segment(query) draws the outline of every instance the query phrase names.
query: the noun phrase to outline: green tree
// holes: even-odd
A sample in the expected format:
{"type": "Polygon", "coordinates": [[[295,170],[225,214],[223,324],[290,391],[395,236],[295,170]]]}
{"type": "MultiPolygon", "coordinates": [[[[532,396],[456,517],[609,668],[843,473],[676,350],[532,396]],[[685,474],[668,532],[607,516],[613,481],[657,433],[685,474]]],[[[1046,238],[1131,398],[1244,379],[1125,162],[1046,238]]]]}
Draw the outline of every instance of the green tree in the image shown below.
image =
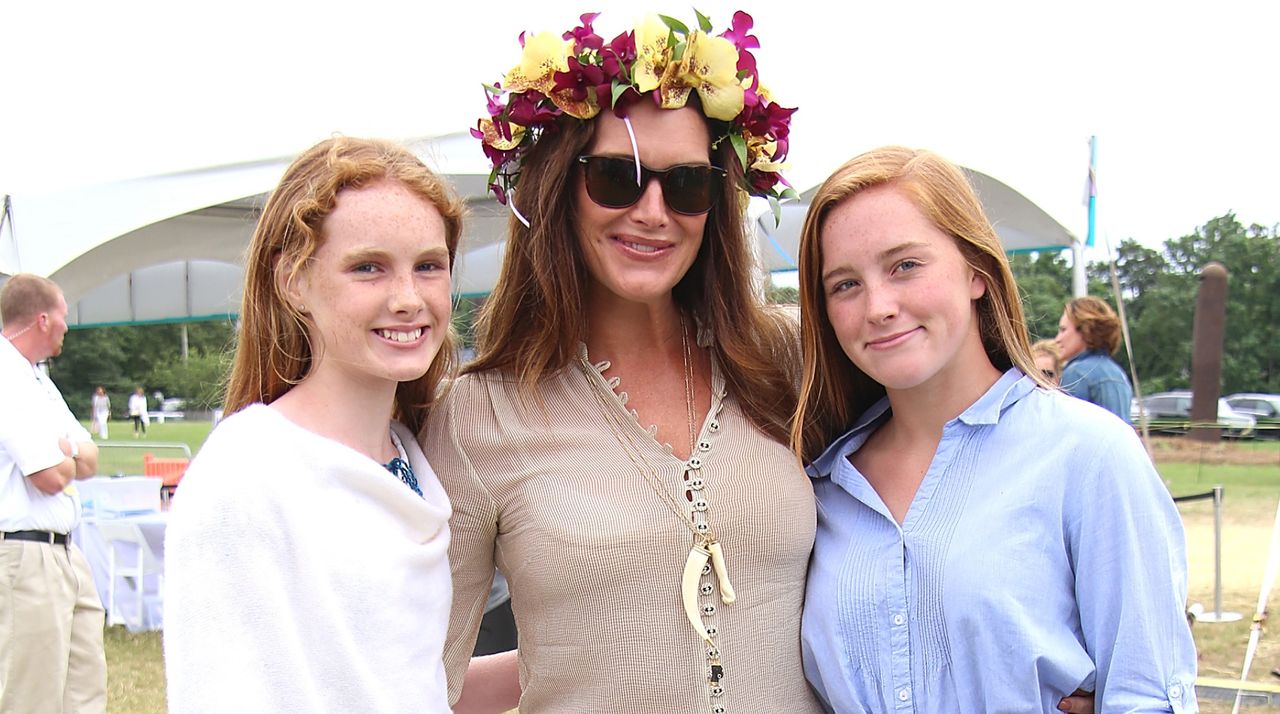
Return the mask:
{"type": "Polygon", "coordinates": [[[225,393],[225,386],[231,364],[230,353],[216,352],[192,356],[185,360],[175,360],[156,366],[148,376],[147,383],[151,388],[159,389],[168,395],[181,395],[187,400],[187,408],[210,409],[222,404],[225,393]]]}
{"type": "Polygon", "coordinates": [[[1010,264],[1022,296],[1024,314],[1028,332],[1032,340],[1052,338],[1056,335],[1059,320],[1066,302],[1070,297],[1071,269],[1062,252],[1017,253],[1010,256],[1010,264]]]}
{"type": "MultiPolygon", "coordinates": [[[[98,384],[105,386],[117,416],[123,415],[128,397],[138,385],[150,392],[158,388],[177,397],[198,397],[165,385],[153,383],[153,374],[169,374],[180,369],[165,370],[181,361],[181,324],[155,324],[74,329],[66,336],[62,354],[52,361],[51,373],[74,413],[87,416],[90,394],[98,384]]],[[[234,338],[234,324],[228,320],[195,323],[186,323],[189,360],[211,355],[221,356],[230,352],[234,338]]]]}
{"type": "MultiPolygon", "coordinates": [[[[1133,360],[1146,393],[1188,387],[1191,380],[1192,329],[1200,271],[1212,261],[1222,263],[1229,271],[1222,379],[1223,394],[1238,391],[1280,392],[1280,238],[1275,227],[1243,226],[1232,213],[1213,218],[1190,234],[1168,240],[1159,251],[1126,239],[1116,250],[1115,267],[1133,342],[1133,360]]],[[[1049,332],[1048,320],[1038,320],[1055,305],[1060,306],[1068,297],[1069,270],[1062,254],[1011,257],[1011,262],[1023,293],[1031,335],[1045,337],[1049,332]]],[[[1115,305],[1108,263],[1098,262],[1089,266],[1089,291],[1115,305]]],[[[1124,363],[1128,359],[1123,350],[1116,357],[1124,363]]]]}

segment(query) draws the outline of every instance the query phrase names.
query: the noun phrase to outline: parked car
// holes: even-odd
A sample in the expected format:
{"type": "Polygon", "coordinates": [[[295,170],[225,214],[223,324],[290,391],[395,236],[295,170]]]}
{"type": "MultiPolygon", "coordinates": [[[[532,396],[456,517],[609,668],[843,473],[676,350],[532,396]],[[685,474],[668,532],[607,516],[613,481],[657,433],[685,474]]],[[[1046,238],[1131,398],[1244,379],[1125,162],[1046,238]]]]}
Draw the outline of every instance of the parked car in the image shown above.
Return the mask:
{"type": "Polygon", "coordinates": [[[1256,434],[1259,438],[1280,439],[1280,395],[1274,394],[1248,393],[1239,393],[1226,396],[1226,401],[1233,409],[1239,413],[1253,416],[1256,421],[1256,434]]]}
{"type": "MultiPolygon", "coordinates": [[[[1176,391],[1155,394],[1142,398],[1149,426],[1152,430],[1164,433],[1182,434],[1187,432],[1190,424],[1190,418],[1192,395],[1191,391],[1176,391]]],[[[1218,402],[1217,419],[1216,425],[1221,428],[1223,436],[1234,438],[1246,438],[1253,435],[1256,425],[1255,417],[1240,413],[1233,409],[1226,399],[1219,398],[1218,402]]],[[[1136,399],[1131,403],[1131,418],[1136,425],[1139,421],[1138,403],[1136,399]]]]}

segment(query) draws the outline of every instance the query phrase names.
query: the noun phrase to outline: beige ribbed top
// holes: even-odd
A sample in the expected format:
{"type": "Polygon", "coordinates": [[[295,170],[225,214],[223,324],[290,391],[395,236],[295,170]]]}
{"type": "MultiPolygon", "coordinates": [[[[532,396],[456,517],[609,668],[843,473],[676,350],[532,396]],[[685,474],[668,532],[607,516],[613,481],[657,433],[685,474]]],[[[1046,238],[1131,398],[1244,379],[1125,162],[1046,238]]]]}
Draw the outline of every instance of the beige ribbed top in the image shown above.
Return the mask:
{"type": "Polygon", "coordinates": [[[584,358],[544,381],[539,391],[544,405],[520,397],[515,381],[494,373],[463,376],[433,411],[424,436],[424,450],[453,504],[451,559],[455,602],[444,656],[452,701],[456,701],[486,602],[495,563],[508,578],[520,638],[521,714],[609,712],[662,713],[821,712],[802,674],[799,632],[807,564],[815,533],[815,508],[810,482],[787,447],[766,437],[747,420],[713,364],[713,399],[690,462],[680,461],[625,409],[625,384],[608,384],[602,374],[606,363],[588,364],[584,358]],[[708,649],[684,615],[679,581],[694,537],[652,489],[623,450],[605,409],[611,410],[675,500],[712,526],[721,540],[736,603],[723,605],[714,574],[704,571],[700,601],[706,627],[714,634],[725,675],[718,688],[709,681],[708,649]],[[705,511],[692,510],[698,500],[705,501],[705,511]]]}

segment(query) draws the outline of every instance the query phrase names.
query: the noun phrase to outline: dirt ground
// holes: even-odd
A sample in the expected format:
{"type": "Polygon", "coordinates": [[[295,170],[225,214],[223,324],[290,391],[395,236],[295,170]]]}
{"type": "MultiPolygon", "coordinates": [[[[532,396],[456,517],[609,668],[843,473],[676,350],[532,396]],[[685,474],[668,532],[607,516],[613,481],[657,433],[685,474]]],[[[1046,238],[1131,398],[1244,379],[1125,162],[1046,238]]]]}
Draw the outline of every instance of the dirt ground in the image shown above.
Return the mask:
{"type": "Polygon", "coordinates": [[[1182,437],[1169,437],[1153,436],[1150,440],[1150,449],[1156,463],[1197,463],[1213,465],[1262,465],[1273,464],[1280,465],[1280,452],[1271,449],[1259,448],[1259,442],[1240,442],[1229,440],[1221,440],[1215,443],[1205,443],[1182,437]]]}

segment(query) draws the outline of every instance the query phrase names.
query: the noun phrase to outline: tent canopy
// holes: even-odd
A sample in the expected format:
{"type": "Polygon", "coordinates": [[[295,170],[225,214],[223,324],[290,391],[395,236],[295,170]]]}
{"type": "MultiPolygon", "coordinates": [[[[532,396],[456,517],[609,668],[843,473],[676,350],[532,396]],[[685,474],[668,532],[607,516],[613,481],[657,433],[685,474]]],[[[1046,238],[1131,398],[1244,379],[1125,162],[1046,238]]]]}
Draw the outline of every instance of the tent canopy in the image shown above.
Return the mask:
{"type": "MultiPolygon", "coordinates": [[[[0,233],[0,273],[33,272],[51,277],[64,289],[71,307],[70,324],[83,326],[212,318],[238,313],[243,279],[243,256],[267,196],[292,159],[279,157],[59,191],[53,194],[12,196],[12,210],[0,233]]],[[[468,134],[454,134],[406,142],[419,156],[449,178],[468,206],[460,255],[455,271],[455,290],[466,297],[488,294],[498,275],[509,215],[486,191],[488,166],[468,134]]],[[[1008,251],[1060,248],[1070,245],[1071,233],[1025,196],[997,179],[977,171],[965,169],[1008,251]]],[[[765,205],[752,205],[761,263],[768,271],[794,270],[801,226],[814,189],[808,190],[799,202],[784,204],[779,224],[765,205]]]]}

